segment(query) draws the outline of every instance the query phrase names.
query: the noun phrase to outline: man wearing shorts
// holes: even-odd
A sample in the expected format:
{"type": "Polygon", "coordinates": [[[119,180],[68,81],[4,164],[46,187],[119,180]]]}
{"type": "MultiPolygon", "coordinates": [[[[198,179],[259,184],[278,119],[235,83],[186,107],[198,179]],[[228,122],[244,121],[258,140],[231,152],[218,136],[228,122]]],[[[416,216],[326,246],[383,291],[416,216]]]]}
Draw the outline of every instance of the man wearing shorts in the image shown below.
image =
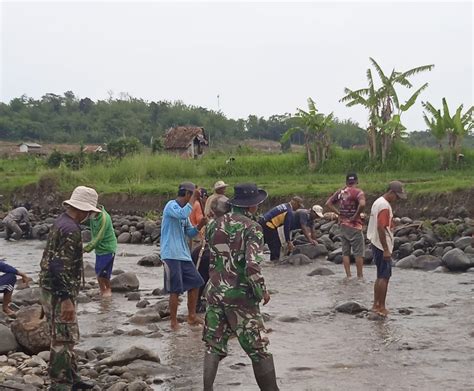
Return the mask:
{"type": "Polygon", "coordinates": [[[346,186],[335,193],[327,200],[326,206],[334,212],[339,215],[339,220],[341,232],[343,263],[347,278],[351,278],[350,261],[351,249],[356,262],[357,274],[357,278],[363,278],[363,260],[365,251],[364,238],[362,230],[363,227],[361,215],[365,207],[365,196],[363,191],[357,187],[358,183],[358,178],[355,173],[351,173],[346,176],[346,186]],[[335,207],[339,205],[339,210],[335,207]]]}
{"type": "Polygon", "coordinates": [[[392,274],[391,257],[394,245],[392,204],[399,199],[406,199],[407,197],[401,182],[397,181],[390,182],[386,193],[375,201],[371,209],[371,213],[368,226],[367,234],[368,238],[371,242],[373,253],[373,258],[377,268],[377,278],[374,285],[374,301],[372,311],[376,312],[385,317],[388,313],[385,304],[389,280],[392,274]]]}
{"type": "Polygon", "coordinates": [[[5,260],[0,259],[0,273],[5,273],[0,276],[0,293],[3,293],[3,311],[7,316],[11,317],[15,317],[15,313],[9,306],[11,302],[13,292],[17,279],[17,275],[22,277],[22,281],[27,285],[29,280],[25,273],[19,271],[12,266],[7,264],[5,260]]]}
{"type": "Polygon", "coordinates": [[[172,330],[178,330],[177,312],[180,294],[187,292],[188,296],[188,323],[192,325],[204,323],[196,314],[196,308],[199,292],[199,287],[205,283],[193,263],[187,239],[196,236],[201,228],[207,224],[207,218],[203,217],[197,226],[193,226],[189,219],[194,203],[200,199],[200,191],[192,182],[184,182],[179,185],[177,198],[168,202],[164,208],[161,229],[161,257],[164,263],[164,288],[170,295],[169,302],[171,326],[172,330]]]}
{"type": "Polygon", "coordinates": [[[100,206],[102,212],[92,214],[88,222],[91,230],[92,241],[84,247],[84,252],[90,252],[95,249],[96,257],[95,270],[101,294],[104,297],[110,297],[112,293],[110,282],[117,245],[117,241],[111,218],[103,206],[100,206]]]}

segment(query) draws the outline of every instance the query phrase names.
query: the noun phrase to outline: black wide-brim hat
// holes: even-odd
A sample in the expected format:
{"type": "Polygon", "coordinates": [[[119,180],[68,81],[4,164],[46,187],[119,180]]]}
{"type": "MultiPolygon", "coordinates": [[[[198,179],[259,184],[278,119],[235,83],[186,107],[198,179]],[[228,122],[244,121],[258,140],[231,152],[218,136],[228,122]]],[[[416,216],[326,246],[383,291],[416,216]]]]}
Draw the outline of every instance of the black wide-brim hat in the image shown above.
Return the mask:
{"type": "Polygon", "coordinates": [[[258,205],[262,203],[266,199],[268,195],[266,191],[258,188],[256,184],[250,183],[244,183],[242,184],[235,185],[234,190],[234,197],[229,200],[228,203],[234,206],[241,207],[249,207],[258,205]]]}

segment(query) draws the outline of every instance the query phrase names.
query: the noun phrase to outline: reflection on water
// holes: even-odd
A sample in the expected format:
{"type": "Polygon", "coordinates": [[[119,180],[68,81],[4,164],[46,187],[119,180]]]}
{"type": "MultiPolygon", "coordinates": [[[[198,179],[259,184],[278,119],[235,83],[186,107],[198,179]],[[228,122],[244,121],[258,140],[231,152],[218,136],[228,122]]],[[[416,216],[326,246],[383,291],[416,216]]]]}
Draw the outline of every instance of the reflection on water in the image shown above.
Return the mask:
{"type": "MultiPolygon", "coordinates": [[[[269,288],[274,291],[269,305],[261,309],[271,319],[265,324],[269,328],[270,350],[274,355],[278,381],[281,390],[418,390],[472,390],[473,331],[474,333],[473,275],[469,273],[453,275],[394,269],[394,275],[388,291],[387,304],[392,313],[387,320],[371,321],[365,318],[333,312],[335,305],[348,300],[357,300],[369,308],[372,303],[375,268],[365,267],[366,282],[360,282],[355,279],[344,282],[342,265],[324,264],[337,274],[330,276],[306,276],[316,265],[305,266],[265,267],[263,271],[269,288]],[[408,307],[414,312],[409,315],[398,314],[398,309],[408,307]],[[428,307],[441,302],[447,305],[433,308],[428,307]]],[[[200,331],[183,324],[180,333],[170,333],[168,322],[151,325],[164,336],[151,338],[126,334],[135,328],[149,333],[151,327],[129,324],[129,318],[137,311],[136,302],[127,301],[123,294],[114,293],[112,300],[98,298],[89,303],[79,305],[79,322],[83,338],[78,346],[83,349],[101,346],[118,350],[133,345],[144,345],[158,352],[164,364],[172,364],[181,368],[174,379],[154,388],[162,390],[201,390],[203,345],[200,331]]],[[[229,344],[229,356],[220,363],[215,390],[246,391],[257,390],[250,361],[234,338],[229,344]]],[[[149,296],[154,288],[162,287],[163,275],[162,268],[148,268],[136,266],[139,258],[152,252],[156,248],[144,246],[120,245],[114,268],[136,272],[140,282],[140,294],[154,304],[156,297],[149,296]]],[[[21,242],[17,243],[0,243],[1,256],[36,280],[43,246],[38,242],[21,242]]],[[[85,260],[93,263],[93,255],[87,253],[85,260]]],[[[183,302],[179,311],[185,315],[187,309],[183,302]]]]}

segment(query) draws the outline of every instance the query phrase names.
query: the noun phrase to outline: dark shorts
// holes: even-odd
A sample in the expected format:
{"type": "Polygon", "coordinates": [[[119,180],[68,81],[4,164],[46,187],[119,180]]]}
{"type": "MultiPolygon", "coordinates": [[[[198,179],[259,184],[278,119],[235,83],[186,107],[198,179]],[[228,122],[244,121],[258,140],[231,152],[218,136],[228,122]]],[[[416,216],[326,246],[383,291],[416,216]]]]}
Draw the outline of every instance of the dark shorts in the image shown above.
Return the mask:
{"type": "Polygon", "coordinates": [[[4,293],[13,291],[15,285],[17,280],[16,275],[12,273],[6,273],[8,274],[1,275],[0,278],[0,292],[4,293]]]}
{"type": "Polygon", "coordinates": [[[372,249],[374,262],[377,268],[377,278],[389,280],[392,274],[392,267],[391,260],[389,261],[384,260],[383,254],[383,250],[381,250],[377,247],[373,245],[372,244],[372,249]]]}
{"type": "Polygon", "coordinates": [[[204,284],[204,280],[196,269],[195,265],[192,261],[170,260],[163,260],[164,272],[164,288],[167,293],[172,293],[181,294],[190,290],[191,289],[200,287],[204,284]]]}
{"type": "Polygon", "coordinates": [[[99,277],[104,278],[110,280],[112,272],[114,261],[115,253],[110,253],[112,254],[96,255],[95,271],[98,278],[99,277]]]}

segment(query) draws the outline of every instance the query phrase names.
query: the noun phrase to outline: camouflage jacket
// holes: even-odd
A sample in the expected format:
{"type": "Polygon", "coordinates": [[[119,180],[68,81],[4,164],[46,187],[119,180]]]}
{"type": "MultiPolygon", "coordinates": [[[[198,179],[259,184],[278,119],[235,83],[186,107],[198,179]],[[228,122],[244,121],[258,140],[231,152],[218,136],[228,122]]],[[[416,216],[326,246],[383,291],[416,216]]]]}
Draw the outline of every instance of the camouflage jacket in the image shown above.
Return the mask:
{"type": "Polygon", "coordinates": [[[251,219],[249,215],[240,208],[233,207],[231,212],[211,221],[208,225],[206,231],[206,239],[210,248],[210,260],[209,279],[206,289],[206,297],[209,304],[243,305],[254,304],[260,302],[266,289],[264,279],[259,265],[262,260],[263,240],[263,234],[260,225],[251,219]]]}
{"type": "Polygon", "coordinates": [[[64,213],[56,219],[51,229],[41,262],[40,282],[40,286],[45,289],[51,291],[52,295],[58,297],[62,300],[69,298],[75,298],[78,293],[80,285],[83,266],[82,247],[82,240],[80,227],[68,214],[64,213]]]}

